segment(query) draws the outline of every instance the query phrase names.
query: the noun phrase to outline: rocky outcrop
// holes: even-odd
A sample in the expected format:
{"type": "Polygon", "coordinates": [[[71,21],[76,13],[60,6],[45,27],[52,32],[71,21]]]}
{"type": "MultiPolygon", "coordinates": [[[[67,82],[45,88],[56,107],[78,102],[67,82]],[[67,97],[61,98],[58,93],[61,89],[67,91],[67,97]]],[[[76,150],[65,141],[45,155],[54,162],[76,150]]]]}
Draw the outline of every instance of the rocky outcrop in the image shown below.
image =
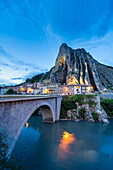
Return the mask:
{"type": "Polygon", "coordinates": [[[108,119],[106,118],[108,117],[106,113],[103,109],[101,105],[100,104],[100,98],[99,96],[95,96],[91,99],[90,100],[90,101],[94,101],[92,102],[88,102],[88,98],[87,101],[85,98],[84,103],[85,104],[79,105],[78,101],[77,103],[76,101],[77,109],[72,109],[67,111],[67,118],[71,120],[78,121],[83,120],[83,119],[89,122],[96,122],[96,121],[105,123],[109,123],[108,119]],[[94,102],[94,104],[92,103],[94,102]],[[91,103],[93,104],[90,104],[91,103]]]}
{"type": "Polygon", "coordinates": [[[113,72],[113,67],[106,66],[101,64],[97,61],[84,49],[77,49],[75,50],[67,46],[67,44],[63,43],[60,48],[59,51],[56,61],[55,65],[50,71],[45,74],[41,80],[43,82],[59,83],[64,84],[89,84],[93,86],[94,90],[102,91],[105,88],[109,88],[113,86],[113,78],[112,80],[113,72]]]}

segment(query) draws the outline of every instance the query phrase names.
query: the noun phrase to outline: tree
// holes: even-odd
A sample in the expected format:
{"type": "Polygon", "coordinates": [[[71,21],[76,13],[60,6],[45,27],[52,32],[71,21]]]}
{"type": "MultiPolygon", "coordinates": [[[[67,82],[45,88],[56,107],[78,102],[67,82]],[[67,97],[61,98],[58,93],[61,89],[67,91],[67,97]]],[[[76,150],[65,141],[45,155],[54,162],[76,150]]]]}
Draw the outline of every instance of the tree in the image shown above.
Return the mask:
{"type": "Polygon", "coordinates": [[[6,94],[14,94],[14,93],[13,89],[8,89],[6,92],[6,94]]]}

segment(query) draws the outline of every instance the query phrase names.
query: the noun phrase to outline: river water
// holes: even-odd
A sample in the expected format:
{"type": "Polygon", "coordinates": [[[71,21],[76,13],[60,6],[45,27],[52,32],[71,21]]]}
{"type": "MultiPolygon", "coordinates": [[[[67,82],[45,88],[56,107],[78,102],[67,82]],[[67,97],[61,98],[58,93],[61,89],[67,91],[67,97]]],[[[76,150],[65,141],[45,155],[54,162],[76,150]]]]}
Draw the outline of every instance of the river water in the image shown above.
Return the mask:
{"type": "Polygon", "coordinates": [[[10,160],[12,167],[17,167],[22,169],[33,170],[66,170],[83,170],[94,170],[92,169],[99,170],[113,170],[113,119],[110,120],[110,124],[98,123],[89,123],[85,121],[76,122],[70,121],[59,121],[58,123],[52,124],[43,123],[41,116],[32,116],[24,127],[16,143],[12,156],[10,160]]]}

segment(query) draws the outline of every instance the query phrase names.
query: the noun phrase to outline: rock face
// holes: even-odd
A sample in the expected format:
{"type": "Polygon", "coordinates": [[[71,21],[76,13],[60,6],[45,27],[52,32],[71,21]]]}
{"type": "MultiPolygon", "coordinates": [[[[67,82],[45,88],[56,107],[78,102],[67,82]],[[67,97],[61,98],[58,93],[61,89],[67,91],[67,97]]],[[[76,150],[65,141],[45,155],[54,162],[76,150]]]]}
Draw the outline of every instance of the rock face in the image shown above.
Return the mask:
{"type": "Polygon", "coordinates": [[[94,90],[102,91],[104,88],[108,88],[113,86],[113,78],[112,80],[113,72],[113,67],[106,66],[102,64],[101,64],[92,57],[89,53],[84,50],[86,49],[78,49],[74,50],[71,48],[66,45],[68,44],[63,43],[60,48],[59,51],[56,61],[55,65],[50,71],[45,74],[41,80],[43,82],[59,83],[64,84],[89,84],[93,86],[94,90]]]}
{"type": "Polygon", "coordinates": [[[85,120],[89,122],[94,122],[96,121],[104,123],[109,123],[109,120],[106,118],[108,117],[106,113],[100,104],[100,98],[99,96],[95,96],[91,99],[90,98],[90,102],[92,100],[93,101],[97,104],[96,105],[95,107],[92,103],[92,106],[88,104],[86,99],[84,100],[85,102],[85,104],[79,105],[77,101],[76,103],[77,107],[77,109],[72,109],[67,111],[67,118],[75,121],[79,121],[84,119],[85,120]]]}

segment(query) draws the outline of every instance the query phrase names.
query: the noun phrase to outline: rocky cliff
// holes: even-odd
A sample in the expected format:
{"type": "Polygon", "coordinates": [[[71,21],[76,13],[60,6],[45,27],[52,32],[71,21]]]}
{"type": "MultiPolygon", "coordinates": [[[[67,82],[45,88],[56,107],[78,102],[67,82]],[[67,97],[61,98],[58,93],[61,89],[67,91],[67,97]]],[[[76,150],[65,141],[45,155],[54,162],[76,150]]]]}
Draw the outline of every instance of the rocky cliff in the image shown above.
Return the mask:
{"type": "Polygon", "coordinates": [[[59,82],[62,84],[89,84],[93,86],[94,90],[102,91],[104,88],[111,88],[113,85],[113,78],[112,80],[113,74],[113,67],[111,67],[101,64],[97,61],[84,49],[77,49],[75,50],[67,46],[67,44],[63,43],[60,48],[59,51],[56,61],[55,65],[50,71],[45,74],[41,80],[43,82],[45,82],[50,83],[48,82],[55,83],[59,82]]]}
{"type": "Polygon", "coordinates": [[[104,109],[103,108],[100,103],[100,97],[95,95],[75,95],[73,96],[64,96],[62,100],[61,108],[61,112],[60,117],[62,119],[70,119],[76,121],[85,120],[91,122],[96,122],[96,121],[100,122],[109,123],[108,116],[104,109]]]}

